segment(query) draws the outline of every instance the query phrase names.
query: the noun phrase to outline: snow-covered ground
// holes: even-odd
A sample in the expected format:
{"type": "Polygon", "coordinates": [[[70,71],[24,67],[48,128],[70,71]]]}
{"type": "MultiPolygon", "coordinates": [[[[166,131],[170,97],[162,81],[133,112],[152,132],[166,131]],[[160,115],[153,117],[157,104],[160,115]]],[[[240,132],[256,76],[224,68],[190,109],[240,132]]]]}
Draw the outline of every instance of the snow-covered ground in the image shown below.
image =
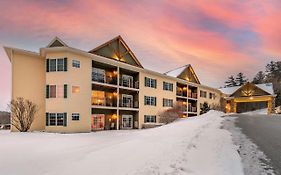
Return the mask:
{"type": "Polygon", "coordinates": [[[261,109],[253,111],[245,112],[242,114],[252,115],[263,114],[267,114],[268,110],[266,107],[265,109],[261,109]]]}
{"type": "Polygon", "coordinates": [[[18,133],[0,132],[0,174],[19,175],[53,175],[90,174],[107,175],[142,174],[146,175],[153,174],[172,174],[179,175],[184,174],[201,175],[205,174],[212,175],[236,175],[243,174],[243,170],[240,157],[237,151],[237,147],[233,145],[230,132],[221,128],[224,119],[220,117],[223,113],[215,111],[211,111],[206,114],[198,117],[183,119],[168,125],[157,128],[144,130],[118,131],[105,131],[93,133],[81,134],[63,134],[41,133],[18,133]]]}

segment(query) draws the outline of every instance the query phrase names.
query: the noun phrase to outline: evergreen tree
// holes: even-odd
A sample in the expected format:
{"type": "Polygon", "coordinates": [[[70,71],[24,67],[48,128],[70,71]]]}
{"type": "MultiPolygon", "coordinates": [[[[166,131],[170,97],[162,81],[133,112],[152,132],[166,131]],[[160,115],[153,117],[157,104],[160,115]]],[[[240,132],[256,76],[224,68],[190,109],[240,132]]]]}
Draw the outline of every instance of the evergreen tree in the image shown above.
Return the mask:
{"type": "Polygon", "coordinates": [[[259,71],[255,76],[253,79],[252,83],[256,84],[260,84],[265,82],[265,73],[264,75],[263,71],[259,71]]]}
{"type": "Polygon", "coordinates": [[[235,80],[237,85],[240,86],[244,84],[248,81],[242,72],[241,72],[237,74],[237,76],[235,80]]]}
{"type": "Polygon", "coordinates": [[[232,75],[230,76],[229,76],[227,81],[225,81],[225,87],[230,87],[237,86],[235,79],[233,75],[232,75]]]}

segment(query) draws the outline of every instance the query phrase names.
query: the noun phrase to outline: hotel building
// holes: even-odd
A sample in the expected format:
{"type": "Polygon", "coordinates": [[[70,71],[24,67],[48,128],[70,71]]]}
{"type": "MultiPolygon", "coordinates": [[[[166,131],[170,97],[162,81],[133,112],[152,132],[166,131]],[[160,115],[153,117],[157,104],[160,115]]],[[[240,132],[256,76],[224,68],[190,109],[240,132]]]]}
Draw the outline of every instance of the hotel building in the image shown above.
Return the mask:
{"type": "MultiPolygon", "coordinates": [[[[19,97],[29,99],[40,107],[30,130],[35,131],[58,132],[68,133],[77,132],[89,132],[98,130],[123,129],[140,129],[146,124],[159,124],[159,114],[177,104],[181,105],[183,112],[182,117],[189,117],[198,116],[204,102],[208,103],[210,106],[221,105],[221,97],[230,98],[219,90],[201,84],[191,65],[188,64],[164,73],[160,73],[145,69],[125,42],[120,35],[115,38],[89,51],[84,51],[70,47],[60,39],[56,37],[46,47],[40,48],[39,53],[8,47],[4,47],[7,54],[12,65],[12,99],[19,97]]],[[[13,126],[11,131],[17,131],[13,126]]]]}

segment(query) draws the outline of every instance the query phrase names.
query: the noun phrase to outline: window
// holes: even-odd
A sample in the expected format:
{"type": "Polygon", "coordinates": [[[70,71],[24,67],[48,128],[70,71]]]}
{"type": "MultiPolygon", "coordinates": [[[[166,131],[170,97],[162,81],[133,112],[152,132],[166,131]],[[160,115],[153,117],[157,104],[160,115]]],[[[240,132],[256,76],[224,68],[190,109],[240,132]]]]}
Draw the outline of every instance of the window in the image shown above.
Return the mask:
{"type": "Polygon", "coordinates": [[[145,105],[156,106],[156,97],[146,96],[145,95],[144,101],[145,105]]]}
{"type": "Polygon", "coordinates": [[[46,126],[66,126],[67,120],[66,113],[46,113],[46,126]]]}
{"type": "Polygon", "coordinates": [[[48,86],[50,87],[49,97],[52,98],[56,98],[56,85],[52,85],[48,86]]]}
{"type": "Polygon", "coordinates": [[[133,77],[128,75],[122,75],[122,86],[133,88],[133,77]]]}
{"type": "Polygon", "coordinates": [[[60,58],[56,59],[47,59],[46,62],[46,71],[48,72],[63,71],[67,71],[67,58],[60,58]]]}
{"type": "Polygon", "coordinates": [[[155,79],[150,78],[146,77],[145,78],[145,86],[148,87],[156,88],[157,84],[157,80],[155,79]]]}
{"type": "Polygon", "coordinates": [[[205,91],[200,90],[200,97],[206,98],[207,96],[207,92],[205,91]]]}
{"type": "Polygon", "coordinates": [[[57,71],[64,71],[64,59],[57,59],[57,71]]]}
{"type": "Polygon", "coordinates": [[[67,84],[63,84],[65,85],[46,85],[46,98],[67,98],[67,84]]]}
{"type": "Polygon", "coordinates": [[[49,125],[52,126],[56,126],[56,113],[49,113],[49,125]]]}
{"type": "Polygon", "coordinates": [[[77,121],[80,120],[80,114],[78,113],[72,113],[72,119],[73,121],[77,121]]]}
{"type": "Polygon", "coordinates": [[[173,91],[173,83],[163,82],[163,90],[172,91],[173,91]]]}
{"type": "Polygon", "coordinates": [[[163,98],[163,107],[172,107],[173,105],[173,99],[169,99],[163,98]]]}
{"type": "Polygon", "coordinates": [[[144,115],[144,123],[156,123],[156,116],[154,115],[144,115]]]}
{"type": "Polygon", "coordinates": [[[215,99],[215,93],[209,93],[209,98],[211,99],[215,99]]]}
{"type": "Polygon", "coordinates": [[[64,124],[64,114],[62,113],[57,113],[57,126],[63,126],[64,124]]]}
{"type": "Polygon", "coordinates": [[[97,68],[93,68],[92,73],[92,77],[94,82],[95,81],[103,83],[105,82],[105,70],[97,68]]]}
{"type": "Polygon", "coordinates": [[[72,93],[79,93],[80,91],[80,86],[72,86],[72,93]]]}
{"type": "Polygon", "coordinates": [[[80,68],[80,61],[76,60],[72,60],[72,66],[75,68],[80,68]]]}
{"type": "Polygon", "coordinates": [[[50,72],[56,71],[57,66],[56,65],[56,59],[50,59],[49,64],[49,68],[50,72]]]}

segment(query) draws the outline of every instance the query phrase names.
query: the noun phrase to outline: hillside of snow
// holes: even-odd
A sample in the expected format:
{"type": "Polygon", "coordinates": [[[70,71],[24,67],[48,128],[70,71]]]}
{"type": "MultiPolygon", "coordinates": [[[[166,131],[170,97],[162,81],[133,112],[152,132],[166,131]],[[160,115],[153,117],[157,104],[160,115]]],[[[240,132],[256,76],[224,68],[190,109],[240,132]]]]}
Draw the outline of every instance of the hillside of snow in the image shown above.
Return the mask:
{"type": "Polygon", "coordinates": [[[82,174],[113,175],[135,174],[139,175],[162,174],[168,174],[181,175],[185,174],[200,175],[238,175],[243,174],[241,161],[236,147],[233,145],[229,131],[220,128],[224,119],[220,117],[223,113],[215,111],[211,111],[199,117],[182,119],[171,124],[152,129],[142,130],[135,130],[105,131],[81,134],[64,134],[42,133],[13,133],[0,131],[0,148],[1,152],[0,161],[0,174],[15,175],[72,175],[82,174]]]}

